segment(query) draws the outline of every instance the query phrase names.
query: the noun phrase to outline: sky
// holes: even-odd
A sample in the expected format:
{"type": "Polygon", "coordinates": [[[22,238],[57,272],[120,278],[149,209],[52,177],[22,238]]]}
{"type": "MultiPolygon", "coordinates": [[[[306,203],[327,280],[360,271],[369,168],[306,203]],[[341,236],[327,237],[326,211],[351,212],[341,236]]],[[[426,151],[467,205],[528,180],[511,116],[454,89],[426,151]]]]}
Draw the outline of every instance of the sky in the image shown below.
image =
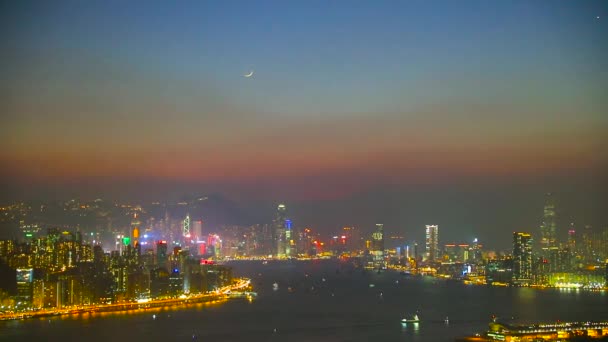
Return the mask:
{"type": "MultiPolygon", "coordinates": [[[[179,1],[17,1],[0,4],[0,30],[3,46],[0,56],[0,116],[2,200],[68,196],[149,199],[189,192],[219,192],[240,202],[287,201],[303,209],[301,216],[319,225],[347,221],[366,222],[381,213],[353,212],[354,201],[368,209],[378,204],[396,208],[384,220],[400,222],[408,197],[415,225],[454,210],[452,201],[482,205],[498,191],[511,200],[501,203],[507,217],[521,217],[514,209],[526,201],[542,207],[543,192],[554,191],[573,202],[572,216],[606,225],[608,220],[601,214],[606,200],[608,109],[608,2],[602,1],[179,1]],[[252,78],[241,76],[254,70],[252,78]]],[[[501,225],[504,230],[539,218],[531,215],[501,225]]],[[[485,223],[472,220],[462,226],[479,226],[485,223]]]]}

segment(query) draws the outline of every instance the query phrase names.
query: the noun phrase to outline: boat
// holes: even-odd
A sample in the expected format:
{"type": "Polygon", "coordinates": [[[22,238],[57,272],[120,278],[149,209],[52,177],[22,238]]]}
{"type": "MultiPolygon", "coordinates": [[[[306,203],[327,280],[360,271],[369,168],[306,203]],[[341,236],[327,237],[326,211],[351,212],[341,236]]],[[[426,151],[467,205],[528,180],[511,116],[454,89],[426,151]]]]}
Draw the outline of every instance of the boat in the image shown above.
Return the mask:
{"type": "Polygon", "coordinates": [[[409,318],[404,318],[400,321],[403,323],[418,323],[421,321],[416,313],[412,318],[408,319],[409,318]]]}

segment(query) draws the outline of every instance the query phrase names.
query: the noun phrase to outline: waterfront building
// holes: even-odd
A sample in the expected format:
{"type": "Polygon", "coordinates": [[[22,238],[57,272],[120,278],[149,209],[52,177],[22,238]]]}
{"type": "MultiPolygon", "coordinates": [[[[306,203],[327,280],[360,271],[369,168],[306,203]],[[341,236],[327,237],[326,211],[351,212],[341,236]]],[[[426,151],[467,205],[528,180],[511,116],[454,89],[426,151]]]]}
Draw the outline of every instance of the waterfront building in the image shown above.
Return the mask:
{"type": "Polygon", "coordinates": [[[513,277],[513,258],[504,258],[502,259],[492,259],[487,262],[485,269],[486,282],[488,285],[497,284],[503,284],[505,285],[511,282],[513,277]]]}
{"type": "Polygon", "coordinates": [[[274,232],[273,240],[275,244],[275,251],[274,255],[278,257],[286,257],[286,225],[287,217],[286,206],[283,204],[278,204],[277,210],[275,214],[275,218],[273,222],[274,228],[274,232]]]}
{"type": "Polygon", "coordinates": [[[443,261],[452,262],[461,262],[461,263],[469,261],[470,246],[467,244],[457,244],[453,243],[444,245],[444,256],[443,261]]]}
{"type": "MultiPolygon", "coordinates": [[[[494,321],[489,324],[489,329],[486,334],[487,338],[493,341],[521,342],[546,341],[565,341],[571,338],[582,338],[586,341],[596,338],[600,338],[608,336],[608,322],[562,322],[543,324],[517,325],[501,323],[494,321]]],[[[477,341],[480,339],[472,339],[477,341]]]]}
{"type": "Polygon", "coordinates": [[[20,269],[22,268],[16,270],[17,293],[17,297],[19,301],[28,303],[32,303],[33,289],[33,268],[20,269]]]}
{"type": "Polygon", "coordinates": [[[531,284],[532,278],[532,238],[530,234],[521,232],[513,232],[513,283],[520,285],[527,285],[531,284]]]}
{"type": "Polygon", "coordinates": [[[169,291],[170,277],[169,272],[163,267],[153,269],[150,273],[150,298],[158,298],[163,297],[169,295],[169,291]]]}
{"type": "Polygon", "coordinates": [[[426,229],[425,234],[426,238],[425,241],[425,261],[433,262],[437,260],[439,256],[439,252],[438,225],[426,225],[426,229]]]}
{"type": "Polygon", "coordinates": [[[385,246],[384,233],[383,224],[379,223],[375,225],[375,230],[372,234],[372,239],[370,249],[370,255],[372,260],[373,268],[378,269],[386,269],[385,246]]]}

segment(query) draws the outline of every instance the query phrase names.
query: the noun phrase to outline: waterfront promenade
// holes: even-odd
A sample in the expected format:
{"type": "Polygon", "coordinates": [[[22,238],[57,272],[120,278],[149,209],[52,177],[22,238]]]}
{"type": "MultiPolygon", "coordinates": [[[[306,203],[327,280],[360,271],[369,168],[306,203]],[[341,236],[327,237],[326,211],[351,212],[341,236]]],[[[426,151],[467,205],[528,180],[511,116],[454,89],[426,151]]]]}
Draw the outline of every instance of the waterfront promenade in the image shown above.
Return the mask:
{"type": "Polygon", "coordinates": [[[28,311],[8,312],[0,313],[0,320],[9,320],[33,318],[40,318],[53,316],[74,315],[97,312],[112,312],[136,310],[172,306],[186,305],[224,300],[234,297],[237,292],[242,292],[248,290],[251,286],[251,280],[246,278],[236,279],[234,284],[222,287],[214,291],[201,294],[183,295],[176,298],[167,298],[151,300],[141,300],[134,302],[124,302],[108,304],[103,304],[57,308],[28,311]]]}

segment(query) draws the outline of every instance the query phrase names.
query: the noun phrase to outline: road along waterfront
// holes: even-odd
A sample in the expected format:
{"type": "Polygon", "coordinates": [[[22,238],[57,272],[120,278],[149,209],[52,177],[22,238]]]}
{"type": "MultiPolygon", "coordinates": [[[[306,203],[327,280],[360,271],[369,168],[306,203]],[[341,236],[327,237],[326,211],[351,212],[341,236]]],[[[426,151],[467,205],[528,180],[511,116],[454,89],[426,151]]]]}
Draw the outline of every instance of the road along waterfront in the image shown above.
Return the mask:
{"type": "Polygon", "coordinates": [[[57,309],[16,312],[0,313],[0,320],[9,320],[33,318],[40,318],[52,316],[73,315],[78,315],[86,313],[101,312],[112,312],[136,310],[163,307],[184,305],[226,300],[234,297],[245,296],[252,296],[250,279],[244,278],[238,278],[233,284],[222,287],[214,291],[202,294],[190,295],[183,295],[176,298],[170,298],[150,300],[142,300],[135,302],[127,302],[84,306],[68,307],[57,309]]]}

